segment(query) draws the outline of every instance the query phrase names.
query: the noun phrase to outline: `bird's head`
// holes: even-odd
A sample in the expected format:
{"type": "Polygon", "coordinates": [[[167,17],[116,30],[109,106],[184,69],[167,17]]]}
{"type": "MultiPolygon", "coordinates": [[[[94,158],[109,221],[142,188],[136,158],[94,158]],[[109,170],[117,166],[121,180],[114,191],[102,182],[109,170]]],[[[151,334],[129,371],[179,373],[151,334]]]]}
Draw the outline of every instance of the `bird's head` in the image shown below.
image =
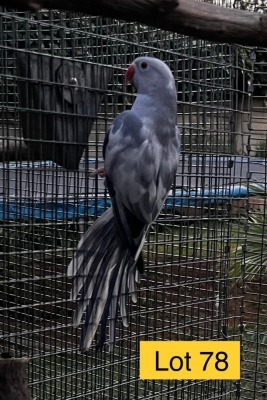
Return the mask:
{"type": "Polygon", "coordinates": [[[155,91],[159,91],[167,89],[169,91],[176,91],[175,83],[174,78],[170,70],[166,64],[160,60],[156,58],[145,56],[136,58],[133,62],[128,68],[126,72],[126,79],[132,83],[136,88],[138,93],[143,94],[147,94],[151,93],[155,91]]]}

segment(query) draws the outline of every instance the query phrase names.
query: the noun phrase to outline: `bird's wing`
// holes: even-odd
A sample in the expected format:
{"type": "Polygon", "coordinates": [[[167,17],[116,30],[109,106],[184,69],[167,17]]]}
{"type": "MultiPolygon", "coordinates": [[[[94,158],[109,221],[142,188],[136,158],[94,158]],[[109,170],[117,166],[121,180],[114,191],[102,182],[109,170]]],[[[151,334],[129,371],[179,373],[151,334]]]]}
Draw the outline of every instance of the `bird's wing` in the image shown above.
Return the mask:
{"type": "Polygon", "coordinates": [[[150,125],[149,120],[143,121],[132,111],[126,111],[116,117],[109,132],[105,147],[105,169],[107,180],[107,184],[111,197],[115,199],[120,215],[123,207],[134,215],[134,217],[148,225],[154,220],[161,208],[174,176],[177,166],[177,148],[176,143],[173,145],[166,134],[166,143],[162,146],[150,125]]]}
{"type": "MultiPolygon", "coordinates": [[[[120,194],[122,189],[113,184],[113,177],[116,173],[116,160],[112,158],[117,156],[120,151],[119,143],[116,144],[116,149],[110,147],[114,145],[114,134],[117,129],[120,129],[120,115],[114,121],[110,129],[106,134],[103,146],[103,157],[105,161],[105,167],[106,183],[112,202],[113,211],[116,222],[122,241],[129,250],[133,257],[135,256],[145,232],[147,224],[132,213],[130,209],[122,203],[120,194]]],[[[140,260],[140,270],[143,269],[141,258],[140,260]]]]}

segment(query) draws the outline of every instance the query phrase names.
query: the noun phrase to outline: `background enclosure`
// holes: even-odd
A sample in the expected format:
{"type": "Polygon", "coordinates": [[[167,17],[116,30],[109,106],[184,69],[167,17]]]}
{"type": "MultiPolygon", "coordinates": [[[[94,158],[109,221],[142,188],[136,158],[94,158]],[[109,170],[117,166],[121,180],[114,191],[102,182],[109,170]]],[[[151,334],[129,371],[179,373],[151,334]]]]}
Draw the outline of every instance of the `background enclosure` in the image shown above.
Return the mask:
{"type": "MultiPolygon", "coordinates": [[[[254,49],[199,40],[133,23],[56,11],[44,11],[37,14],[5,11],[0,11],[0,143],[1,151],[0,178],[1,182],[0,211],[0,294],[1,352],[9,351],[17,357],[26,356],[30,358],[29,379],[33,397],[39,400],[66,399],[228,399],[266,399],[266,292],[265,206],[266,202],[266,87],[264,78],[265,49],[254,49]],[[66,267],[83,232],[110,204],[102,179],[89,177],[90,170],[101,165],[103,136],[115,115],[130,106],[134,99],[133,89],[124,81],[125,69],[136,56],[148,54],[160,58],[170,66],[176,80],[178,95],[178,122],[182,135],[182,153],[176,181],[159,218],[152,228],[144,248],[146,270],[139,287],[137,305],[130,304],[130,328],[125,330],[119,322],[117,328],[117,346],[114,354],[110,354],[107,345],[102,353],[79,354],[80,329],[72,328],[72,312],[74,305],[68,298],[71,283],[66,276],[66,267]],[[139,381],[138,344],[142,340],[242,340],[242,381],[139,381]],[[51,139],[40,135],[46,130],[47,114],[52,122],[70,120],[72,133],[89,127],[94,122],[89,141],[83,137],[84,154],[78,169],[67,170],[49,160],[44,149],[51,139]],[[77,104],[77,94],[81,88],[73,78],[86,65],[94,66],[104,76],[99,80],[96,70],[90,74],[92,81],[85,81],[86,90],[92,94],[92,87],[102,100],[101,106],[96,101],[94,110],[88,110],[84,98],[77,104]],[[22,75],[18,66],[19,54],[46,55],[49,60],[49,80],[44,71],[40,76],[22,75]],[[51,59],[61,63],[74,59],[81,64],[72,64],[69,74],[63,65],[62,80],[54,72],[51,59]],[[32,103],[32,87],[39,93],[50,92],[49,108],[44,110],[42,96],[32,103]],[[33,117],[36,122],[34,131],[38,137],[25,137],[33,117]],[[37,154],[30,149],[33,142],[43,143],[37,154]],[[28,148],[23,141],[28,138],[28,148]]],[[[73,142],[73,150],[81,145],[73,142]]],[[[67,134],[67,126],[61,130],[67,134]]]]}

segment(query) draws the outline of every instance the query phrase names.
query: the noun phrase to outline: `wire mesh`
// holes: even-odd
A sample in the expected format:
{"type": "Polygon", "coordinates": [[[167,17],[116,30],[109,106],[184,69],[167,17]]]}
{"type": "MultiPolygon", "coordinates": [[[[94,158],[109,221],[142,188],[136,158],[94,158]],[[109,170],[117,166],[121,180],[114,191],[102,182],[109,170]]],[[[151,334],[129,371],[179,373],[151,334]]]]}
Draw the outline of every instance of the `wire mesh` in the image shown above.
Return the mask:
{"type": "MultiPolygon", "coordinates": [[[[264,359],[266,328],[264,313],[266,296],[263,259],[255,280],[250,281],[246,267],[249,241],[257,241],[261,253],[264,245],[264,231],[249,239],[249,224],[256,215],[247,200],[251,183],[265,180],[266,174],[256,158],[252,164],[251,152],[255,129],[252,121],[259,109],[255,104],[260,97],[253,94],[256,61],[252,49],[198,40],[133,23],[56,11],[44,11],[36,14],[2,11],[0,15],[0,96],[1,118],[0,144],[2,151],[0,170],[2,189],[0,204],[1,227],[0,232],[0,255],[1,349],[17,357],[26,356],[30,358],[29,371],[30,387],[34,398],[43,400],[60,399],[224,399],[263,399],[266,382],[264,359]],[[172,191],[158,219],[151,229],[144,248],[146,270],[138,290],[138,304],[130,304],[130,328],[125,330],[119,322],[116,330],[117,344],[113,355],[106,346],[102,352],[79,353],[79,340],[81,329],[72,327],[73,304],[68,299],[71,282],[66,275],[66,268],[79,239],[85,230],[110,204],[102,178],[90,178],[90,169],[101,166],[104,135],[113,118],[133,102],[134,95],[123,79],[125,67],[136,57],[144,54],[161,58],[171,67],[177,83],[178,99],[178,122],[182,135],[182,155],[172,191]],[[106,88],[102,90],[103,100],[100,109],[91,117],[82,109],[83,120],[95,120],[88,142],[84,141],[84,153],[78,169],[68,171],[42,156],[42,148],[37,157],[25,143],[21,116],[34,112],[41,128],[45,111],[40,106],[33,109],[21,104],[20,82],[25,82],[28,89],[33,82],[42,92],[45,78],[22,78],[18,70],[18,54],[46,55],[51,60],[80,60],[82,65],[106,66],[112,76],[106,88]],[[242,382],[217,381],[139,381],[139,341],[143,340],[242,340],[243,347],[242,382]]],[[[52,114],[67,117],[66,107],[56,112],[53,98],[51,104],[52,114]]],[[[262,219],[255,226],[264,229],[264,207],[255,213],[262,219]]],[[[54,95],[61,84],[53,80],[52,91],[54,95]]],[[[63,87],[72,91],[72,82],[64,82],[63,87]]],[[[262,143],[266,142],[264,122],[262,128],[262,143]]],[[[77,142],[69,142],[75,150],[77,142]]],[[[70,115],[77,118],[77,110],[70,115]]]]}
{"type": "Polygon", "coordinates": [[[266,61],[266,49],[258,49],[252,52],[250,59],[253,72],[250,81],[250,90],[253,94],[250,98],[250,115],[247,132],[248,132],[247,143],[248,155],[257,157],[258,165],[251,163],[249,170],[248,179],[249,185],[256,190],[256,196],[250,198],[248,203],[249,209],[248,213],[249,217],[246,227],[247,233],[243,249],[242,249],[244,261],[242,267],[242,273],[244,281],[244,306],[245,310],[244,317],[244,333],[243,337],[244,349],[243,378],[244,387],[243,394],[243,399],[262,399],[266,398],[267,377],[265,364],[266,356],[266,331],[267,326],[266,313],[267,296],[266,287],[266,253],[265,249],[266,223],[266,127],[267,120],[265,100],[266,86],[266,79],[263,72],[266,61]],[[257,167],[261,165],[260,169],[257,167]]]}

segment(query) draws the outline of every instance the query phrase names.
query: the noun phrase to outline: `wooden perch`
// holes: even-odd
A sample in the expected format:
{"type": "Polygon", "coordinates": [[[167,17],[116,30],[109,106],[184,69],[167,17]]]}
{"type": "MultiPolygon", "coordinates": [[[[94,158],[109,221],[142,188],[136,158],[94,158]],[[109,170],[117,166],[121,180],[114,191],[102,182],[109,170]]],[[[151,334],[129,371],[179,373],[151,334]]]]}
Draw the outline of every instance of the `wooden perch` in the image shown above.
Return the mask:
{"type": "Polygon", "coordinates": [[[28,359],[24,358],[16,359],[18,358],[0,358],[0,400],[32,400],[28,386],[28,381],[26,372],[26,368],[28,363],[28,359]]]}
{"type": "Polygon", "coordinates": [[[128,21],[135,21],[163,29],[213,41],[222,42],[234,43],[246,45],[267,47],[267,15],[234,9],[220,7],[209,3],[192,0],[91,0],[82,0],[78,1],[68,0],[0,0],[0,4],[16,9],[37,11],[43,8],[48,9],[58,9],[85,13],[92,15],[99,15],[121,19],[128,21]]]}

